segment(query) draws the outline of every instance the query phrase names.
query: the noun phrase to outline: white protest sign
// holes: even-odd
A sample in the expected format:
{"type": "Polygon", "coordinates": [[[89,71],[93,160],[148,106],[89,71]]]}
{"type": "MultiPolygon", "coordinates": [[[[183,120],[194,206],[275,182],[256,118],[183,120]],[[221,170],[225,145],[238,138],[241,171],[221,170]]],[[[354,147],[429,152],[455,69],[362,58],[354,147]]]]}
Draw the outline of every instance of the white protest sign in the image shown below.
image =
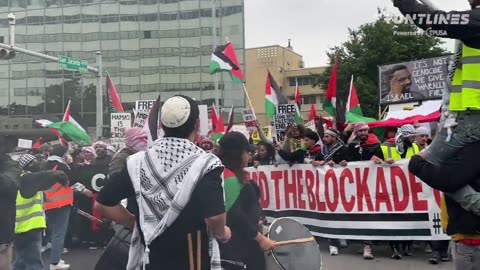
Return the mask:
{"type": "Polygon", "coordinates": [[[118,149],[125,147],[125,132],[127,128],[131,128],[132,124],[131,114],[129,113],[111,113],[111,145],[118,149]]]}
{"type": "Polygon", "coordinates": [[[32,140],[20,139],[18,139],[18,148],[23,148],[28,149],[32,148],[32,144],[33,144],[32,140]]]}
{"type": "Polygon", "coordinates": [[[260,204],[269,221],[277,218],[286,217],[294,218],[308,227],[312,234],[325,238],[336,239],[369,240],[422,240],[426,241],[449,240],[448,236],[443,233],[440,217],[441,193],[429,187],[408,171],[408,159],[395,161],[394,165],[376,165],[369,161],[357,162],[350,162],[347,167],[335,166],[323,166],[315,168],[310,165],[300,165],[261,166],[257,168],[248,168],[249,175],[246,179],[251,179],[257,183],[260,189],[260,204]]]}
{"type": "Polygon", "coordinates": [[[135,102],[135,110],[142,111],[149,111],[153,106],[155,102],[155,100],[139,100],[135,102]]]}
{"type": "Polygon", "coordinates": [[[206,105],[199,105],[199,110],[200,128],[200,135],[205,136],[207,135],[209,131],[208,106],[206,105]]]}
{"type": "Polygon", "coordinates": [[[255,131],[256,129],[256,118],[254,113],[252,109],[243,109],[242,112],[243,121],[244,121],[246,128],[250,131],[255,131]]]}
{"type": "Polygon", "coordinates": [[[231,129],[229,130],[232,131],[242,133],[247,139],[248,140],[250,135],[249,131],[247,129],[244,125],[233,125],[231,129]]]}
{"type": "Polygon", "coordinates": [[[313,120],[310,121],[305,124],[305,128],[308,129],[313,130],[311,131],[316,131],[315,121],[313,120]]]}
{"type": "Polygon", "coordinates": [[[134,114],[134,120],[133,127],[138,127],[143,128],[145,125],[149,114],[147,111],[143,111],[133,110],[134,114]]]}
{"type": "Polygon", "coordinates": [[[292,104],[280,104],[282,105],[278,105],[277,109],[277,113],[280,114],[288,114],[295,115],[296,111],[296,105],[292,104]]]}

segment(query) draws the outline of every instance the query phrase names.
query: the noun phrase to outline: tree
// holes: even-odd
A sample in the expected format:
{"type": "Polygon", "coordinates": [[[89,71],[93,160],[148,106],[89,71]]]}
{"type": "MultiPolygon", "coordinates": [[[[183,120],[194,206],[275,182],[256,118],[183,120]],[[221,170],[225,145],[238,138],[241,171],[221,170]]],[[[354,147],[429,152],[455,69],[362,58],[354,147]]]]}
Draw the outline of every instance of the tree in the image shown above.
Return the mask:
{"type": "Polygon", "coordinates": [[[341,44],[330,49],[327,53],[330,60],[330,67],[322,74],[316,74],[313,87],[321,87],[326,90],[333,66],[335,55],[338,51],[337,92],[337,102],[345,104],[348,97],[351,76],[354,75],[354,83],[357,91],[364,115],[371,117],[378,118],[379,91],[379,81],[378,66],[392,63],[403,62],[446,55],[448,53],[440,46],[443,42],[439,39],[421,33],[407,36],[395,34],[402,32],[414,32],[419,31],[415,25],[405,24],[396,24],[388,21],[382,10],[379,9],[379,19],[375,22],[363,24],[356,30],[349,29],[349,40],[341,44]]]}

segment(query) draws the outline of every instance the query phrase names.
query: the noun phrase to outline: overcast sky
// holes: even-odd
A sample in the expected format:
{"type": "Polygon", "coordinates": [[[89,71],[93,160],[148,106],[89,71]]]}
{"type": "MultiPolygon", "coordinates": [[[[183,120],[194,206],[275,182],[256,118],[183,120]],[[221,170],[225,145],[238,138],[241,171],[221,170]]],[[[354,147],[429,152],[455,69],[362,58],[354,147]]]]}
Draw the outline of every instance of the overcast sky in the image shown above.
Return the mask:
{"type": "MultiPolygon", "coordinates": [[[[327,64],[326,50],[331,47],[340,44],[348,39],[348,28],[355,29],[362,24],[374,21],[377,13],[377,7],[386,8],[390,12],[397,12],[390,0],[245,0],[245,6],[246,48],[274,45],[286,46],[289,38],[292,39],[292,45],[295,51],[303,56],[307,67],[323,65],[327,64]]],[[[446,10],[464,10],[469,8],[468,0],[431,0],[440,8],[446,10]]],[[[446,45],[448,50],[453,50],[453,41],[446,45]]]]}

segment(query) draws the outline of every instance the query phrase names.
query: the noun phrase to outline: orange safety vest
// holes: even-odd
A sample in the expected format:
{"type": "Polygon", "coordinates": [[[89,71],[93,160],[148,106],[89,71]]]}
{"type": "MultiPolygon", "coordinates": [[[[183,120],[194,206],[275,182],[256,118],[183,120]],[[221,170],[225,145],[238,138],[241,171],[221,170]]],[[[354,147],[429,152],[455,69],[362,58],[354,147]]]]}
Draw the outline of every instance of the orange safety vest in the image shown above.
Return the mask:
{"type": "MultiPolygon", "coordinates": [[[[45,192],[46,198],[44,204],[44,210],[57,209],[65,206],[69,206],[73,205],[73,195],[74,193],[72,188],[63,186],[59,183],[57,183],[45,192]]],[[[56,170],[58,166],[56,166],[51,170],[56,170]]]]}

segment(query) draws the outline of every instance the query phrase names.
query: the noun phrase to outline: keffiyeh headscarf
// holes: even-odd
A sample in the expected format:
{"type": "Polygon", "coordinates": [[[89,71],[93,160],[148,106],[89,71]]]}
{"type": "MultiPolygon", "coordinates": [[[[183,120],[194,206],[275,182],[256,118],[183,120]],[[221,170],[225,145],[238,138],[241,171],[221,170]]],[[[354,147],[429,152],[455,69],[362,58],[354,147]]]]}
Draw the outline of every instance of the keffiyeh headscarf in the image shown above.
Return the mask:
{"type": "Polygon", "coordinates": [[[395,143],[398,153],[403,154],[405,150],[404,143],[404,139],[413,136],[414,136],[418,133],[413,125],[404,125],[400,127],[399,127],[397,131],[397,133],[395,137],[395,143]]]}
{"type": "Polygon", "coordinates": [[[125,143],[126,147],[135,150],[136,152],[144,150],[148,149],[147,148],[148,135],[147,134],[143,128],[135,127],[134,128],[130,128],[126,130],[125,135],[125,143]]]}

